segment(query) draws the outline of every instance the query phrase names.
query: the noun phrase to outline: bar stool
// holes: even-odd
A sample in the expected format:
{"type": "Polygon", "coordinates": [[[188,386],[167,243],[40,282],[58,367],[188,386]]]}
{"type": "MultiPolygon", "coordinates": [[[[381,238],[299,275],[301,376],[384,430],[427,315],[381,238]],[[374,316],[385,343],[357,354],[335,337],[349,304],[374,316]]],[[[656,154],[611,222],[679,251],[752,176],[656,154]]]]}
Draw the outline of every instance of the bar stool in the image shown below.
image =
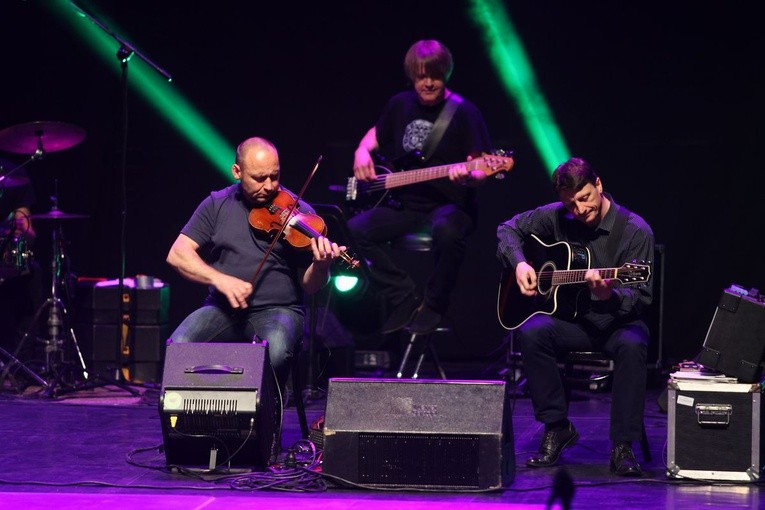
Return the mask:
{"type": "MultiPolygon", "coordinates": [[[[419,377],[419,372],[426,355],[428,355],[441,379],[448,379],[438,357],[434,343],[434,337],[439,334],[451,334],[451,328],[441,325],[431,332],[424,334],[410,332],[408,341],[397,372],[397,378],[403,378],[413,351],[418,350],[417,360],[410,378],[415,379],[419,377]]],[[[391,248],[411,252],[431,252],[433,242],[432,235],[427,230],[403,235],[390,243],[391,248]]]]}
{"type": "Polygon", "coordinates": [[[419,375],[419,371],[425,358],[426,354],[430,354],[430,359],[439,375],[441,379],[447,380],[445,372],[441,365],[437,352],[433,343],[433,337],[437,334],[449,333],[452,331],[447,327],[438,327],[432,332],[425,334],[411,333],[397,373],[397,378],[403,378],[412,351],[417,343],[417,339],[422,339],[419,352],[415,366],[411,376],[412,379],[417,379],[419,375]]]}

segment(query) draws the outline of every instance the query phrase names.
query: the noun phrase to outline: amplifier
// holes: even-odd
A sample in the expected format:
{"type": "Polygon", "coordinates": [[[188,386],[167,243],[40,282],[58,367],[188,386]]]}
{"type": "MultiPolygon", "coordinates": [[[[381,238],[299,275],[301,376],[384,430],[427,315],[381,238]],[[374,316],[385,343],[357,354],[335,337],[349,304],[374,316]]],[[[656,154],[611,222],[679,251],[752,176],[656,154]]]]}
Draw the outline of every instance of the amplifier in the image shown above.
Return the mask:
{"type": "Polygon", "coordinates": [[[167,465],[195,468],[237,467],[262,470],[275,461],[278,454],[280,419],[278,396],[265,342],[261,343],[171,343],[167,346],[160,397],[159,410],[167,465]]]}
{"type": "Polygon", "coordinates": [[[746,291],[738,285],[733,285],[723,292],[708,330],[699,359],[700,364],[719,371],[729,376],[738,378],[740,382],[755,382],[760,379],[762,372],[762,363],[765,352],[765,302],[757,290],[746,291]]]}
{"type": "Polygon", "coordinates": [[[505,383],[500,381],[460,381],[334,378],[329,380],[324,428],[323,472],[341,483],[346,482],[356,486],[470,491],[499,489],[511,483],[515,472],[511,417],[505,415],[505,383]]]}

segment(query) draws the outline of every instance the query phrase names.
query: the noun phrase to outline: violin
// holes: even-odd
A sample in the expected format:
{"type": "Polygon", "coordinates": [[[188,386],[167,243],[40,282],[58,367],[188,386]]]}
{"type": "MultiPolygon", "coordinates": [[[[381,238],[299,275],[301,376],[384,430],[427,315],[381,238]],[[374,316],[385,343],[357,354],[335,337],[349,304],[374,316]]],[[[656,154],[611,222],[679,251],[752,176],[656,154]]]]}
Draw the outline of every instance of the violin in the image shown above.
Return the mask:
{"type": "MultiPolygon", "coordinates": [[[[266,206],[251,209],[248,218],[249,224],[254,228],[274,235],[283,230],[284,239],[294,248],[304,250],[310,249],[310,240],[319,236],[326,236],[327,228],[323,219],[317,215],[297,211],[296,200],[287,191],[279,190],[273,200],[266,206]]],[[[360,265],[360,261],[345,251],[341,251],[340,258],[352,269],[357,269],[360,265]]]]}

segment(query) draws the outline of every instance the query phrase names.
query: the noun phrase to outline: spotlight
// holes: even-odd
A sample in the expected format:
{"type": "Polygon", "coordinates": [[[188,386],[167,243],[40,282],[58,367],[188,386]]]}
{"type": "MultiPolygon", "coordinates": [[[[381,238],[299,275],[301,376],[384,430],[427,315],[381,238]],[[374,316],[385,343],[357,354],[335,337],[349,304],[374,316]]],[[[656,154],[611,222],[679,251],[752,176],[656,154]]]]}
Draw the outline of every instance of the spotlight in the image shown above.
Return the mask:
{"type": "Polygon", "coordinates": [[[335,289],[339,292],[344,293],[348,293],[352,292],[360,287],[360,280],[358,276],[343,274],[339,274],[332,277],[332,283],[335,289]]]}

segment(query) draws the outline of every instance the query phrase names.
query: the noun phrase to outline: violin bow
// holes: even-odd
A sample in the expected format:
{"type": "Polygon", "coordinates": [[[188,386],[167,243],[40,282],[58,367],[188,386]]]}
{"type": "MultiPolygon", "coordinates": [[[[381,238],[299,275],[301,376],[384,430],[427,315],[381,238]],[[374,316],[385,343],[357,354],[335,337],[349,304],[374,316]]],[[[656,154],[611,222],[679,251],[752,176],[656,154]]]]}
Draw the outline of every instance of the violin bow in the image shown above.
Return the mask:
{"type": "Polygon", "coordinates": [[[289,221],[299,206],[299,203],[309,184],[318,169],[319,165],[322,160],[323,156],[320,154],[309,175],[300,190],[295,201],[294,207],[290,210],[289,214],[282,223],[281,227],[278,232],[274,237],[256,270],[250,282],[253,286],[268,257],[288,225],[289,221]]]}

